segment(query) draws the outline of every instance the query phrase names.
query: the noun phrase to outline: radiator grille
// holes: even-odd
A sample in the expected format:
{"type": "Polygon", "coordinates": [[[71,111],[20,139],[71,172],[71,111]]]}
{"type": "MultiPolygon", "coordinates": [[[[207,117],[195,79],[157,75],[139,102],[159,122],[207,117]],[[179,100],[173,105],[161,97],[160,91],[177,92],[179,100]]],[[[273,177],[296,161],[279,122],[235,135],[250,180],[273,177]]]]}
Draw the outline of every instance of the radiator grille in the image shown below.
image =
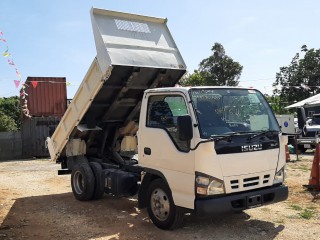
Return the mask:
{"type": "Polygon", "coordinates": [[[230,180],[230,183],[231,189],[238,189],[241,187],[245,189],[246,188],[252,187],[252,186],[268,184],[270,179],[270,174],[265,174],[267,175],[263,175],[263,177],[257,176],[248,178],[240,179],[234,179],[230,180]]]}

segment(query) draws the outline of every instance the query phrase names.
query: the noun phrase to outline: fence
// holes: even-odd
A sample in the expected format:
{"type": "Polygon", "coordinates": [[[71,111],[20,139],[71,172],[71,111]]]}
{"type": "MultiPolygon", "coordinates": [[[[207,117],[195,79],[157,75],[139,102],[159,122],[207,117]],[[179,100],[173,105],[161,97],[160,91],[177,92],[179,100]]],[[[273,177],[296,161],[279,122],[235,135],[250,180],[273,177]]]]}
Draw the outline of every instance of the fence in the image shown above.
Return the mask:
{"type": "Polygon", "coordinates": [[[21,132],[0,132],[0,160],[11,160],[18,159],[22,158],[22,143],[21,132]]]}

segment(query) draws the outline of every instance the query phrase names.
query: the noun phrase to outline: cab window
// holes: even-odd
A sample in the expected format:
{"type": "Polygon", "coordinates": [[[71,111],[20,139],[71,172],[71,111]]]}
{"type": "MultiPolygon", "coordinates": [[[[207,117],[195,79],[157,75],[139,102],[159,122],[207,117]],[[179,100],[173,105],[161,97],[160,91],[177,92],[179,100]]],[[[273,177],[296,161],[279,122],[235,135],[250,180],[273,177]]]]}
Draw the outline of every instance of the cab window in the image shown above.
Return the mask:
{"type": "Polygon", "coordinates": [[[158,95],[149,97],[148,104],[147,127],[157,128],[161,128],[165,130],[172,140],[178,150],[183,151],[189,151],[189,141],[181,141],[178,136],[179,136],[177,125],[177,117],[188,114],[188,113],[185,101],[183,97],[178,95],[158,95]]]}

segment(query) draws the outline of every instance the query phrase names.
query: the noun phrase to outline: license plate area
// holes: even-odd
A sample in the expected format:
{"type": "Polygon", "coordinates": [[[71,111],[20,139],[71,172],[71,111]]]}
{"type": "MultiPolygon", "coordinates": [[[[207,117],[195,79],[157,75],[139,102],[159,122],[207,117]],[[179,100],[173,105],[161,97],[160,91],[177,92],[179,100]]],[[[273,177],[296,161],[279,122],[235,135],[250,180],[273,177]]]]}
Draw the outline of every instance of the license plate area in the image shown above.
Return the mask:
{"type": "Polygon", "coordinates": [[[258,207],[262,205],[262,196],[260,195],[253,195],[255,196],[251,196],[247,197],[247,208],[253,208],[258,207]]]}
{"type": "Polygon", "coordinates": [[[307,149],[311,148],[311,145],[310,144],[304,144],[304,148],[309,148],[307,149]]]}

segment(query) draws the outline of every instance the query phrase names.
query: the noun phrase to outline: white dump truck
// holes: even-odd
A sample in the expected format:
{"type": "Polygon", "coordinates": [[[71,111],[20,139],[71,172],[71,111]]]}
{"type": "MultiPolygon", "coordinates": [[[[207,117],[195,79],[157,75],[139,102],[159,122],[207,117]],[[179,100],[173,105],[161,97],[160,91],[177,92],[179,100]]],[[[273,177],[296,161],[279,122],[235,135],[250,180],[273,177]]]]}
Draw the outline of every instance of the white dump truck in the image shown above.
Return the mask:
{"type": "Polygon", "coordinates": [[[91,9],[91,15],[97,55],[93,62],[67,110],[51,138],[47,139],[51,159],[62,165],[57,174],[71,174],[71,186],[75,198],[81,201],[100,199],[105,194],[125,197],[137,195],[139,208],[146,208],[153,223],[161,229],[174,229],[180,225],[186,212],[200,217],[213,216],[217,214],[248,209],[285,200],[288,196],[288,188],[284,185],[285,167],[285,146],[288,137],[282,135],[273,112],[263,96],[258,90],[233,87],[175,87],[186,71],[186,65],[166,25],[166,19],[143,16],[98,9],[91,9]]]}

